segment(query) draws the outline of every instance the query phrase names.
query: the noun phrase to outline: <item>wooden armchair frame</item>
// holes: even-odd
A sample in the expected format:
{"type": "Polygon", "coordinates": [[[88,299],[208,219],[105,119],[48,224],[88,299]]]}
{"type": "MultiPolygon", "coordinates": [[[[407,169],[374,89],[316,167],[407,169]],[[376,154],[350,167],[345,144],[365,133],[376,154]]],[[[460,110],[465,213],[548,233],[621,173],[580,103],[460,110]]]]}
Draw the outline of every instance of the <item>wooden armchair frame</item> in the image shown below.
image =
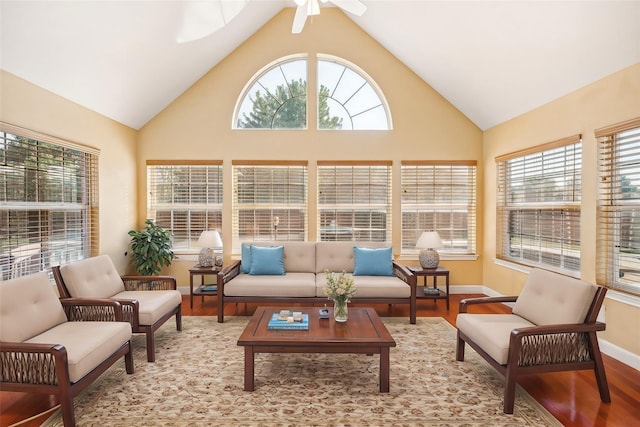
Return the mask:
{"type": "MultiPolygon", "coordinates": [[[[75,426],[75,418],[73,404],[73,398],[119,359],[124,356],[126,372],[131,375],[134,371],[131,341],[129,340],[120,347],[116,351],[77,382],[71,384],[66,348],[59,344],[41,344],[21,342],[0,342],[0,382],[2,390],[9,391],[39,393],[55,395],[60,403],[63,420],[65,427],[75,426]]],[[[122,306],[117,300],[94,300],[70,298],[64,300],[60,300],[69,321],[124,321],[122,306]]]]}
{"type": "MultiPolygon", "coordinates": [[[[159,329],[166,321],[175,316],[176,322],[176,327],[178,331],[182,331],[182,325],[181,304],[166,313],[151,325],[141,325],[139,322],[139,302],[134,299],[130,300],[126,299],[114,299],[121,304],[125,321],[128,321],[132,326],[133,333],[144,333],[146,337],[147,360],[150,362],[155,362],[155,331],[159,329]]],[[[152,276],[126,275],[120,277],[124,284],[126,290],[143,290],[148,291],[171,290],[177,290],[177,285],[176,278],[172,276],[152,276]]],[[[61,298],[65,299],[72,297],[65,283],[60,271],[60,266],[55,266],[51,268],[61,298]]]]}
{"type": "MultiPolygon", "coordinates": [[[[598,287],[584,322],[579,324],[561,324],[536,326],[513,329],[510,336],[508,360],[504,366],[493,359],[485,350],[459,330],[457,334],[456,360],[464,361],[465,343],[469,344],[472,348],[505,377],[504,400],[504,413],[513,414],[516,383],[517,378],[522,375],[550,372],[593,369],[602,401],[607,403],[611,400],[603,362],[596,333],[605,330],[605,324],[596,320],[607,290],[603,287],[598,287]]],[[[459,313],[466,313],[470,305],[513,302],[517,301],[517,296],[505,296],[465,299],[460,302],[459,313]]]]}

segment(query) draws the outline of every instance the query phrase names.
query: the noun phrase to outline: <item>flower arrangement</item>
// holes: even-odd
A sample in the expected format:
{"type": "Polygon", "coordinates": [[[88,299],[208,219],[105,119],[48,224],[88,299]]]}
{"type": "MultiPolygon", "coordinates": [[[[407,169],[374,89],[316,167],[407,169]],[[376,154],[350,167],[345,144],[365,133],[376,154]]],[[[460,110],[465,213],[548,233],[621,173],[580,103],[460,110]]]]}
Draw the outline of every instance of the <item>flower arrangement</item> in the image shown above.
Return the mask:
{"type": "Polygon", "coordinates": [[[338,305],[346,305],[350,298],[356,295],[357,290],[354,285],[354,281],[352,276],[343,271],[340,275],[336,275],[332,272],[325,270],[325,274],[327,275],[327,284],[324,289],[324,291],[328,298],[335,301],[338,305]]]}

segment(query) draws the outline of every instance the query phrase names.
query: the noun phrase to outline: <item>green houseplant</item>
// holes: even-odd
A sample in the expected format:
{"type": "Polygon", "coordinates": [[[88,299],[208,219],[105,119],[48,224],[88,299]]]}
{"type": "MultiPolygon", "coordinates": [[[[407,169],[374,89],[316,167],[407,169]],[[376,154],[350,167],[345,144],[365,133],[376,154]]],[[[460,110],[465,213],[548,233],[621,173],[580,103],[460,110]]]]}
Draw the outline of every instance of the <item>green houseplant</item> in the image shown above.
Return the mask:
{"type": "Polygon", "coordinates": [[[172,246],[171,232],[155,224],[149,218],[145,222],[145,228],[139,231],[131,229],[128,233],[131,238],[131,243],[132,255],[134,262],[134,267],[139,274],[146,276],[157,275],[163,266],[169,266],[175,257],[172,246]]]}

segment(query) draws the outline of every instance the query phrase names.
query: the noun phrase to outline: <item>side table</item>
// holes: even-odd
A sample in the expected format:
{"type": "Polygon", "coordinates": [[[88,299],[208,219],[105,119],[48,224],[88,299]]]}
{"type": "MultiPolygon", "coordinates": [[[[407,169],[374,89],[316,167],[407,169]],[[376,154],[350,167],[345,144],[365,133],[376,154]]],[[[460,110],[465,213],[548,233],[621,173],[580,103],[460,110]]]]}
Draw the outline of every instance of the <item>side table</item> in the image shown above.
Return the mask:
{"type": "Polygon", "coordinates": [[[196,265],[189,270],[190,278],[190,308],[193,308],[193,299],[194,295],[200,295],[204,302],[204,296],[217,296],[217,285],[205,285],[205,276],[210,275],[216,276],[221,269],[220,267],[201,267],[200,265],[196,265]],[[198,275],[202,276],[201,277],[200,285],[194,289],[194,276],[198,275]],[[215,287],[215,289],[207,289],[207,287],[215,287]]]}
{"type": "Polygon", "coordinates": [[[434,269],[424,269],[419,266],[415,267],[413,266],[409,269],[418,277],[423,277],[423,283],[422,290],[416,289],[416,299],[446,299],[446,307],[449,311],[449,270],[443,267],[438,267],[434,269]],[[439,289],[437,283],[437,279],[441,276],[445,276],[446,291],[439,289]],[[433,287],[430,288],[427,281],[427,277],[433,277],[433,287]],[[437,291],[430,291],[433,293],[429,293],[428,289],[434,289],[437,291]]]}

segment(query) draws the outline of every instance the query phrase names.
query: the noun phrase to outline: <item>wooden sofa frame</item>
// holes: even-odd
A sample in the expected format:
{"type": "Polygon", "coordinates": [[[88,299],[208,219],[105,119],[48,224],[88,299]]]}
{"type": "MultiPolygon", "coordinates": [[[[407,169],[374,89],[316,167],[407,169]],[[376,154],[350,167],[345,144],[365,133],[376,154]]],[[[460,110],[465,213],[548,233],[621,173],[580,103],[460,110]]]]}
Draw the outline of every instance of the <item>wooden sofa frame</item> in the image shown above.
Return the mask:
{"type": "MultiPolygon", "coordinates": [[[[224,285],[235,277],[239,275],[241,271],[241,260],[235,260],[232,264],[222,269],[217,275],[217,289],[218,323],[224,323],[224,302],[237,303],[292,304],[301,303],[319,304],[328,302],[328,298],[323,296],[307,297],[281,297],[261,296],[257,295],[253,296],[228,296],[224,295],[224,285]]],[[[356,304],[362,303],[369,304],[388,304],[390,308],[392,304],[409,304],[410,308],[410,324],[416,324],[416,277],[407,267],[393,261],[393,272],[395,276],[401,279],[410,286],[411,294],[410,298],[390,298],[368,297],[355,297],[352,302],[356,304]]]]}
{"type": "MultiPolygon", "coordinates": [[[[75,427],[75,417],[73,403],[73,398],[95,380],[118,360],[124,356],[126,372],[131,375],[134,371],[131,341],[127,341],[116,351],[77,382],[71,384],[66,348],[59,344],[50,344],[7,342],[0,342],[0,364],[3,370],[0,378],[1,390],[8,391],[49,394],[56,396],[60,404],[64,427],[75,427]]],[[[60,301],[69,321],[125,321],[122,306],[118,301],[69,298],[60,301]]]]}
{"type": "MultiPolygon", "coordinates": [[[[466,335],[458,330],[457,339],[456,360],[463,361],[466,342],[491,365],[505,377],[504,400],[504,413],[512,414],[514,409],[515,392],[517,378],[522,375],[536,374],[550,372],[581,370],[594,370],[601,400],[606,403],[611,402],[610,394],[601,353],[595,332],[605,330],[605,324],[595,321],[608,289],[599,286],[587,313],[584,323],[577,324],[544,325],[514,329],[510,336],[508,360],[506,365],[501,365],[466,335]],[[561,338],[575,336],[577,340],[584,339],[587,354],[585,358],[575,360],[575,344],[561,338]],[[559,338],[551,341],[551,335],[559,338]],[[544,346],[544,351],[539,350],[544,346]]],[[[459,313],[466,313],[470,305],[496,303],[511,303],[517,301],[517,296],[502,296],[465,299],[460,302],[459,313]]]]}

